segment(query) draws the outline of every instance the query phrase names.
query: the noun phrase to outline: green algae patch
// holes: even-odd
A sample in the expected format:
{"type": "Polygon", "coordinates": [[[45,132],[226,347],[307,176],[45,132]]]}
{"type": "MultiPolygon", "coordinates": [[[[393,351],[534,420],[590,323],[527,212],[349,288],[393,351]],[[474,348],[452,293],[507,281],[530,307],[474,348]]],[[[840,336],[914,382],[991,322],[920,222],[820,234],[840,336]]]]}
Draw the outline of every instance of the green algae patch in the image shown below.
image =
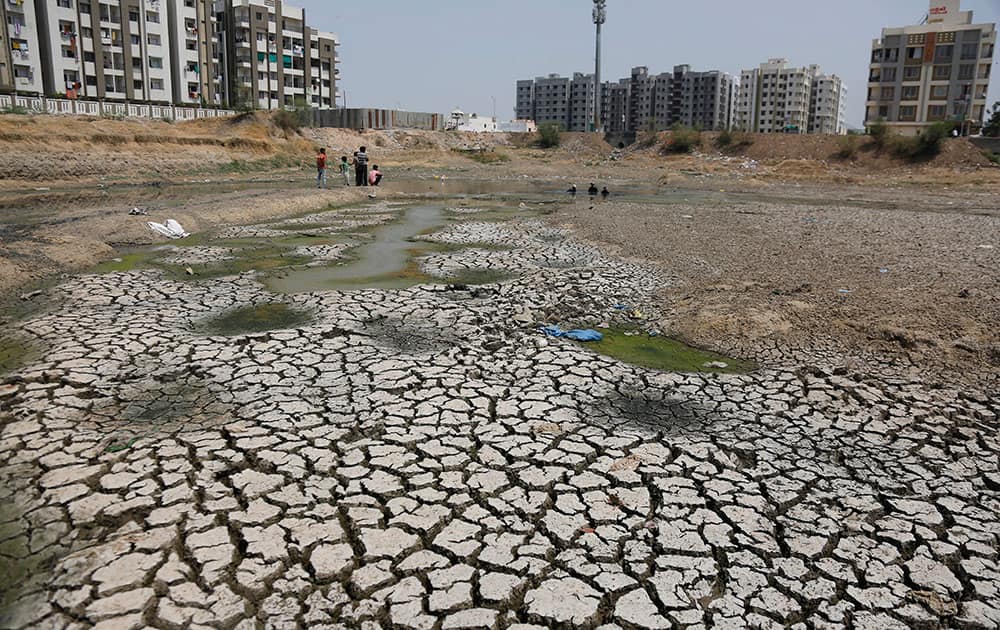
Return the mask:
{"type": "Polygon", "coordinates": [[[603,329],[599,331],[604,335],[603,341],[582,343],[586,348],[626,363],[661,371],[672,372],[738,374],[748,373],[756,369],[756,365],[751,362],[728,357],[715,353],[695,348],[677,340],[662,336],[651,336],[644,332],[625,329],[603,329]]]}
{"type": "Polygon", "coordinates": [[[102,274],[118,272],[126,272],[138,269],[143,269],[152,267],[152,260],[163,252],[153,251],[141,251],[139,252],[125,253],[120,255],[113,259],[105,261],[95,266],[92,271],[95,273],[102,274]]]}
{"type": "Polygon", "coordinates": [[[288,304],[278,303],[271,303],[244,307],[229,312],[205,322],[205,330],[211,333],[226,335],[235,335],[281,329],[288,329],[307,322],[312,318],[308,312],[292,308],[288,304]]]}
{"type": "Polygon", "coordinates": [[[38,348],[22,340],[15,337],[0,337],[0,374],[12,372],[17,370],[39,357],[41,353],[38,348]]]}

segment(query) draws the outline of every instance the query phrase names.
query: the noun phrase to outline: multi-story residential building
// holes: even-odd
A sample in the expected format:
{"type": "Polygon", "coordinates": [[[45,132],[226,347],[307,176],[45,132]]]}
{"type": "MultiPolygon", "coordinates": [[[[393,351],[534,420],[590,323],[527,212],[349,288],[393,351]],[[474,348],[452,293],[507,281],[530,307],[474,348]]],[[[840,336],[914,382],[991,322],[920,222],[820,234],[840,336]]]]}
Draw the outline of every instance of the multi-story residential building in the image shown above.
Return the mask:
{"type": "MultiPolygon", "coordinates": [[[[600,87],[602,126],[610,133],[633,133],[640,131],[667,129],[678,123],[710,129],[728,128],[731,123],[734,92],[737,82],[733,76],[716,71],[693,73],[687,65],[674,67],[674,72],[653,75],[643,66],[633,68],[630,77],[616,82],[604,82],[600,87]]],[[[533,119],[539,122],[557,122],[570,132],[591,130],[594,92],[593,75],[575,73],[572,79],[555,75],[517,82],[515,114],[519,119],[533,119]]]]}
{"type": "Polygon", "coordinates": [[[336,106],[338,96],[337,85],[339,78],[339,69],[340,59],[337,53],[338,40],[337,35],[329,32],[320,31],[307,27],[309,35],[310,47],[308,68],[309,72],[309,87],[306,89],[311,106],[315,108],[331,108],[336,106]]]}
{"type": "Polygon", "coordinates": [[[212,0],[167,0],[168,28],[170,44],[172,52],[171,63],[173,94],[173,102],[177,104],[203,104],[218,105],[222,103],[223,91],[223,78],[220,48],[218,38],[218,22],[212,0]]]}
{"type": "Polygon", "coordinates": [[[39,31],[45,76],[45,92],[50,93],[70,92],[76,82],[81,88],[75,91],[75,96],[163,103],[172,103],[171,44],[167,28],[165,4],[158,0],[36,0],[41,26],[39,31]]]}
{"type": "Polygon", "coordinates": [[[778,58],[769,60],[755,69],[742,71],[737,98],[735,127],[745,131],[764,133],[847,133],[844,118],[844,97],[846,89],[841,79],[835,75],[823,75],[817,65],[798,68],[788,66],[787,60],[778,58]]]}
{"type": "Polygon", "coordinates": [[[34,4],[29,0],[0,0],[0,17],[2,21],[0,28],[0,43],[3,49],[0,53],[0,88],[32,94],[43,94],[43,67],[39,44],[38,24],[34,4]]]}
{"type": "Polygon", "coordinates": [[[215,4],[221,10],[220,36],[225,42],[227,79],[226,92],[230,104],[242,103],[265,109],[313,104],[314,79],[318,80],[317,96],[321,107],[324,100],[334,105],[336,97],[336,48],[338,44],[336,35],[314,31],[306,26],[304,10],[284,4],[279,0],[222,0],[215,4]],[[312,72],[314,62],[319,64],[318,72],[312,72]],[[324,81],[328,82],[323,96],[324,81]],[[326,65],[326,78],[322,75],[326,65]]]}
{"type": "Polygon", "coordinates": [[[835,75],[825,75],[817,74],[813,81],[810,97],[809,133],[830,134],[842,135],[847,133],[845,121],[847,88],[839,77],[835,75]]]}
{"type": "Polygon", "coordinates": [[[0,91],[33,94],[59,94],[69,97],[189,105],[247,105],[258,108],[309,106],[316,108],[336,107],[339,58],[337,35],[308,27],[303,10],[283,4],[280,0],[0,0],[0,91]]]}
{"type": "Polygon", "coordinates": [[[932,0],[925,23],[918,25],[883,29],[880,39],[873,40],[866,107],[866,125],[882,120],[903,135],[915,135],[936,122],[948,120],[981,126],[986,112],[987,96],[997,37],[996,25],[992,23],[974,24],[972,11],[960,11],[960,0],[932,0]]]}

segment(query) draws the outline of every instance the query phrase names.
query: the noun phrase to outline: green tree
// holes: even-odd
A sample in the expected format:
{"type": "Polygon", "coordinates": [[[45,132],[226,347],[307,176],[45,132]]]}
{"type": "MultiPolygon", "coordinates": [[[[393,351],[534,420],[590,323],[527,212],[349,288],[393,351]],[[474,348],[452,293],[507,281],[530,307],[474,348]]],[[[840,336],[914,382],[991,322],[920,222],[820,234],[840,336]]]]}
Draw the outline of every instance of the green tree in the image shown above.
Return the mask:
{"type": "Polygon", "coordinates": [[[999,102],[994,103],[991,109],[991,116],[982,129],[982,135],[990,137],[1000,137],[1000,100],[999,102]]]}
{"type": "Polygon", "coordinates": [[[553,148],[559,146],[561,139],[560,135],[563,127],[557,122],[546,122],[538,125],[539,141],[540,148],[553,148]]]}

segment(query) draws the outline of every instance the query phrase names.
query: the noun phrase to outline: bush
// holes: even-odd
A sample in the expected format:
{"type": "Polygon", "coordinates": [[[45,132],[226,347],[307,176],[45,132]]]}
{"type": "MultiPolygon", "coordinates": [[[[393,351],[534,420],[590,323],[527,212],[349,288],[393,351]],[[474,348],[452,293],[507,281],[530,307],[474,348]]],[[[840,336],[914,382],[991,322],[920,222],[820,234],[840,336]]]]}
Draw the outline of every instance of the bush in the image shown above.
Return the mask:
{"type": "Polygon", "coordinates": [[[996,165],[1000,165],[1000,153],[994,153],[984,149],[983,153],[986,158],[992,163],[996,165]]]}
{"type": "Polygon", "coordinates": [[[848,160],[852,160],[856,158],[858,150],[858,141],[856,135],[847,135],[841,137],[838,142],[839,147],[836,156],[841,159],[848,160]]]}
{"type": "Polygon", "coordinates": [[[939,154],[941,150],[943,140],[949,136],[954,128],[954,124],[942,121],[935,123],[930,127],[924,130],[919,136],[906,138],[898,137],[894,139],[892,145],[893,151],[897,156],[905,159],[914,160],[930,159],[939,154]]]}
{"type": "Polygon", "coordinates": [[[886,147],[889,141],[892,132],[884,120],[881,119],[868,126],[868,134],[872,137],[872,141],[875,147],[880,150],[886,147]]]}
{"type": "Polygon", "coordinates": [[[714,142],[719,149],[729,149],[736,150],[753,144],[753,139],[749,135],[736,131],[725,129],[719,133],[714,142]]]}
{"type": "Polygon", "coordinates": [[[470,159],[481,164],[498,164],[510,162],[510,157],[502,152],[490,151],[467,151],[458,149],[453,150],[464,155],[470,159]]]}
{"type": "Polygon", "coordinates": [[[546,122],[538,126],[539,139],[538,143],[540,147],[546,149],[560,146],[562,128],[560,124],[555,122],[546,122]]]}
{"type": "Polygon", "coordinates": [[[693,128],[681,126],[673,127],[664,149],[667,153],[689,153],[695,148],[701,145],[701,136],[699,131],[693,128]]]}
{"type": "Polygon", "coordinates": [[[989,137],[1000,137],[1000,100],[991,107],[991,114],[989,119],[984,126],[982,130],[982,135],[989,137]]]}
{"type": "Polygon", "coordinates": [[[6,114],[27,115],[29,114],[29,110],[25,107],[13,105],[0,110],[0,113],[6,114]]]}
{"type": "Polygon", "coordinates": [[[301,127],[301,121],[299,112],[287,110],[277,110],[272,116],[272,120],[277,127],[286,133],[298,133],[301,127]]]}

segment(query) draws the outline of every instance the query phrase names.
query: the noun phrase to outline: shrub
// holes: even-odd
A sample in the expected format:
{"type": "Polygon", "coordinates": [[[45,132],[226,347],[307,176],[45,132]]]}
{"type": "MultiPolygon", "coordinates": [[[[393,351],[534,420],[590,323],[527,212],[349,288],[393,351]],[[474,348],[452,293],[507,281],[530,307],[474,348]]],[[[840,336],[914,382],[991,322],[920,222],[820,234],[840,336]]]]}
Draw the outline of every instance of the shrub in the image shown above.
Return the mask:
{"type": "Polygon", "coordinates": [[[991,151],[985,150],[984,149],[983,153],[986,158],[992,163],[996,165],[1000,165],[1000,153],[995,153],[991,151]]]}
{"type": "Polygon", "coordinates": [[[884,120],[881,119],[868,126],[868,133],[872,138],[873,143],[876,148],[880,150],[884,148],[889,142],[889,140],[892,132],[884,120]]]}
{"type": "Polygon", "coordinates": [[[553,148],[560,146],[561,137],[560,137],[562,128],[560,124],[555,122],[546,122],[538,126],[539,139],[538,143],[541,148],[553,148]]]}
{"type": "Polygon", "coordinates": [[[716,146],[720,149],[728,149],[737,150],[753,144],[753,139],[747,134],[727,129],[723,129],[719,134],[714,141],[716,146]]]}
{"type": "Polygon", "coordinates": [[[847,135],[841,137],[838,142],[839,147],[836,156],[841,159],[848,160],[853,160],[857,156],[858,146],[857,136],[853,135],[847,135]]]}
{"type": "Polygon", "coordinates": [[[29,114],[29,110],[25,107],[14,105],[0,110],[0,113],[6,114],[27,115],[29,114]]]}
{"type": "Polygon", "coordinates": [[[982,130],[982,135],[989,137],[1000,137],[1000,100],[999,102],[994,103],[991,109],[991,114],[989,119],[984,126],[982,130]]]}
{"type": "Polygon", "coordinates": [[[701,145],[701,139],[700,132],[693,128],[678,125],[673,127],[669,137],[664,148],[665,151],[671,153],[689,153],[695,148],[701,145]]]}
{"type": "Polygon", "coordinates": [[[290,133],[298,133],[301,127],[301,119],[298,111],[278,110],[273,114],[272,119],[275,125],[287,134],[290,133]]]}
{"type": "Polygon", "coordinates": [[[894,139],[892,144],[893,152],[899,157],[911,160],[919,160],[932,158],[940,153],[943,140],[951,134],[954,124],[941,121],[924,130],[919,136],[906,138],[898,137],[894,139]]]}

